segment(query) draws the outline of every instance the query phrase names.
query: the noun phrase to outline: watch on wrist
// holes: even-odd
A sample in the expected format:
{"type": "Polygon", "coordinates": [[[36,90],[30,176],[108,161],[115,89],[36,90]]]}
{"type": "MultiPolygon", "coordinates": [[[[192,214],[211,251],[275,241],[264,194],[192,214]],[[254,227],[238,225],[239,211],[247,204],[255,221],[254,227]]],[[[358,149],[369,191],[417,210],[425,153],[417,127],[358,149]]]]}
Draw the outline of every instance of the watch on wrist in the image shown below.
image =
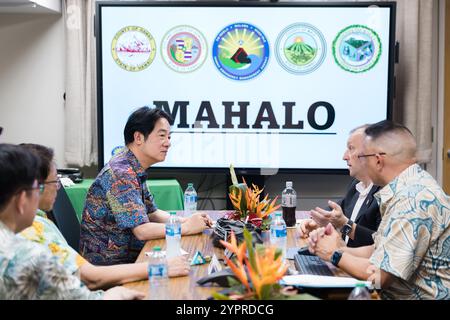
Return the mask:
{"type": "Polygon", "coordinates": [[[337,251],[334,251],[331,257],[331,262],[334,266],[338,267],[339,262],[341,259],[343,252],[339,250],[335,250],[337,251]]]}
{"type": "Polygon", "coordinates": [[[351,232],[353,227],[354,222],[353,221],[349,219],[346,224],[342,227],[341,232],[344,237],[348,236],[351,232]]]}

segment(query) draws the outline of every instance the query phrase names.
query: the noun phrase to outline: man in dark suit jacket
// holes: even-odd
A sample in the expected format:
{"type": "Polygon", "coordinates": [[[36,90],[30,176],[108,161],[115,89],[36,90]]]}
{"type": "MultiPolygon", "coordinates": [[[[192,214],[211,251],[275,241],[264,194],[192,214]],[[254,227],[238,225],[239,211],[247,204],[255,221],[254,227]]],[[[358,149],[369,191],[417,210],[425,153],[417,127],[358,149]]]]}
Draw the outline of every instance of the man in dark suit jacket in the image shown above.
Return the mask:
{"type": "MultiPolygon", "coordinates": [[[[381,187],[373,185],[370,189],[356,216],[353,221],[355,225],[354,236],[348,238],[347,246],[352,247],[356,247],[365,246],[373,244],[372,234],[377,230],[381,221],[381,217],[376,199],[374,199],[374,195],[381,187]]],[[[338,202],[346,218],[351,219],[352,213],[360,194],[357,190],[356,187],[359,182],[356,178],[351,183],[346,196],[338,202]]],[[[347,220],[344,225],[348,224],[347,220]]]]}
{"type": "Polygon", "coordinates": [[[372,234],[377,230],[381,220],[379,209],[377,202],[374,198],[374,194],[379,190],[379,187],[374,186],[364,169],[357,155],[359,154],[363,144],[365,125],[354,129],[350,133],[347,143],[347,148],[342,159],[347,162],[350,176],[355,178],[350,185],[344,198],[337,202],[329,201],[329,210],[325,210],[321,208],[317,207],[311,210],[311,215],[312,219],[304,220],[300,227],[300,233],[303,237],[307,237],[311,231],[319,227],[325,226],[330,222],[336,229],[341,231],[343,238],[349,247],[356,247],[369,245],[373,244],[372,234]]]}

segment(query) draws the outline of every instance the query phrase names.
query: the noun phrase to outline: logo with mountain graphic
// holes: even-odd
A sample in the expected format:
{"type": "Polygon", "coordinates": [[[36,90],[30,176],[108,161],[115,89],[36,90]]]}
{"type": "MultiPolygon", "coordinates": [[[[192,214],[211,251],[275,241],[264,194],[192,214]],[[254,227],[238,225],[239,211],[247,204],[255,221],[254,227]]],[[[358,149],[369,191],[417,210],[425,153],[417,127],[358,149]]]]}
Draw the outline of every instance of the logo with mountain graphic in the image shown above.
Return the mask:
{"type": "Polygon", "coordinates": [[[376,65],[379,60],[382,50],[382,45],[379,36],[375,31],[364,25],[352,25],[341,30],[333,41],[332,50],[335,61],[342,69],[354,73],[360,73],[368,71],[376,65]]]}
{"type": "Polygon", "coordinates": [[[246,23],[236,23],[226,26],[216,37],[212,50],[213,60],[218,70],[227,77],[234,80],[249,80],[258,76],[266,68],[269,58],[269,44],[263,32],[253,25],[246,23]]]}
{"type": "Polygon", "coordinates": [[[300,75],[310,73],[319,68],[325,59],[326,51],[326,44],[324,36],[317,28],[312,25],[304,23],[296,23],[285,28],[278,36],[276,42],[276,57],[280,65],[286,70],[291,73],[300,75]]]}
{"type": "Polygon", "coordinates": [[[156,52],[156,47],[154,39],[150,32],[143,28],[138,26],[127,26],[118,31],[114,37],[111,44],[112,56],[115,62],[122,68],[128,71],[140,71],[145,69],[153,62],[156,52]]]}
{"type": "Polygon", "coordinates": [[[207,43],[201,32],[190,26],[185,25],[181,26],[178,26],[167,32],[162,41],[161,46],[161,56],[168,67],[177,72],[186,73],[194,71],[200,67],[205,61],[207,54],[207,43]]]}

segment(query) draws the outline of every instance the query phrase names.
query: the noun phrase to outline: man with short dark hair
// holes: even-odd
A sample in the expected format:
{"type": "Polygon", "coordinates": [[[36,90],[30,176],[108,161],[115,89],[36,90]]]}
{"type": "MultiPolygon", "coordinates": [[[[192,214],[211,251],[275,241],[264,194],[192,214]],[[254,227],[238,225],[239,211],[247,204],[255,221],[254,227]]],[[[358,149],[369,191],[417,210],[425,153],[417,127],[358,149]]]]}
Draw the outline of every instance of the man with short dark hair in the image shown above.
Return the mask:
{"type": "Polygon", "coordinates": [[[128,299],[144,298],[144,294],[122,287],[115,287],[107,291],[91,291],[81,283],[79,279],[61,265],[57,259],[45,248],[40,245],[19,237],[15,235],[31,225],[35,217],[43,185],[38,183],[38,168],[40,164],[40,159],[23,147],[7,144],[0,144],[0,296],[0,300],[9,299],[128,299]]]}
{"type": "MultiPolygon", "coordinates": [[[[170,116],[162,110],[142,107],[131,114],[124,129],[124,138],[126,146],[123,151],[112,158],[109,162],[100,172],[89,190],[83,212],[81,225],[80,252],[90,263],[97,265],[108,265],[134,262],[142,249],[146,240],[164,238],[165,234],[165,223],[169,217],[168,213],[158,209],[144,182],[147,178],[146,171],[151,165],[165,160],[170,144],[170,116]]],[[[211,224],[210,218],[205,214],[195,214],[188,218],[181,218],[182,225],[181,229],[182,235],[186,235],[200,233],[211,224]]]]}
{"type": "Polygon", "coordinates": [[[378,230],[374,235],[374,245],[357,248],[345,248],[340,245],[339,235],[330,224],[311,233],[309,241],[310,250],[322,258],[331,262],[348,273],[358,278],[371,280],[382,289],[381,296],[385,299],[450,299],[450,274],[449,270],[450,260],[450,199],[434,179],[416,163],[416,142],[410,131],[404,126],[388,121],[382,121],[368,127],[365,131],[366,136],[363,151],[358,157],[364,160],[364,165],[373,183],[383,187],[375,196],[379,203],[382,220],[378,230]]]}
{"type": "MultiPolygon", "coordinates": [[[[53,158],[53,150],[45,146],[34,144],[22,144],[21,146],[38,156],[41,161],[39,168],[40,176],[39,180],[45,187],[40,197],[38,210],[32,225],[21,232],[20,236],[50,249],[52,254],[58,258],[60,263],[69,271],[73,274],[79,274],[81,281],[91,289],[105,288],[129,282],[146,279],[148,275],[146,262],[138,263],[111,265],[113,266],[97,266],[93,265],[87,261],[76,251],[70,247],[57,227],[47,216],[46,211],[52,210],[60,186],[60,182],[57,175],[56,165],[53,158]]],[[[184,276],[189,274],[190,267],[186,257],[182,256],[174,257],[168,259],[168,277],[184,276]]],[[[66,212],[62,214],[70,214],[66,212]]]]}

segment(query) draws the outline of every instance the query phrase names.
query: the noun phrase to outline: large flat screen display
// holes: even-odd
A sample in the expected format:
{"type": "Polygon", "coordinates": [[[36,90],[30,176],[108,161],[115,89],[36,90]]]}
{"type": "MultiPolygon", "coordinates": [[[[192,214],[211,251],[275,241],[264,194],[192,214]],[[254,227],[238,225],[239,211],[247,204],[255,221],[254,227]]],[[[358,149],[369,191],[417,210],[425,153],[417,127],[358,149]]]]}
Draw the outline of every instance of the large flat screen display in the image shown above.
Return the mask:
{"type": "Polygon", "coordinates": [[[347,4],[286,2],[282,3],[232,2],[107,2],[97,2],[96,26],[98,65],[98,102],[99,166],[103,166],[124,145],[123,130],[128,116],[136,109],[142,106],[162,108],[172,116],[171,131],[171,147],[165,161],[154,166],[166,168],[204,169],[227,169],[231,163],[238,169],[265,169],[277,171],[342,170],[347,167],[342,157],[350,130],[362,124],[372,123],[391,117],[395,13],[395,3],[355,3],[347,4]]]}

